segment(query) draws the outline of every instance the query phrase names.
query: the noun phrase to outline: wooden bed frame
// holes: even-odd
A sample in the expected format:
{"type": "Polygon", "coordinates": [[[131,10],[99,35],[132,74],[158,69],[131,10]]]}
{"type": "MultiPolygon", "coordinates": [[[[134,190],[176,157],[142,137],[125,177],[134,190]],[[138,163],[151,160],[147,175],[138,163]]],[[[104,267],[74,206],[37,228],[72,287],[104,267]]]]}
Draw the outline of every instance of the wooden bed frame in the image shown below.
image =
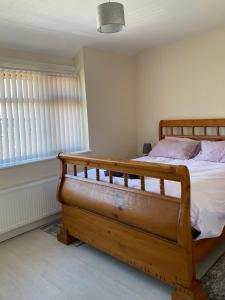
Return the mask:
{"type": "MultiPolygon", "coordinates": [[[[62,154],[57,155],[61,162],[62,172],[57,192],[58,198],[62,205],[63,226],[58,234],[58,240],[66,244],[71,244],[75,239],[79,239],[169,284],[175,288],[172,296],[172,300],[200,300],[207,299],[207,295],[202,286],[201,282],[196,279],[196,264],[200,261],[225,238],[225,230],[220,237],[197,241],[193,241],[190,220],[190,179],[189,172],[186,166],[180,166],[139,162],[130,160],[126,161],[77,156],[62,154]],[[167,196],[164,184],[165,180],[180,182],[181,190],[180,198],[167,196]],[[160,190],[158,194],[145,191],[145,177],[159,178],[160,190]],[[128,174],[140,175],[140,190],[128,187],[128,174]],[[113,184],[113,171],[124,173],[124,186],[113,184]],[[100,182],[99,169],[109,170],[109,183],[100,182]],[[88,168],[96,168],[96,180],[88,179],[88,168]],[[84,170],[84,178],[77,177],[77,169],[80,165],[84,170]],[[67,165],[73,165],[73,175],[67,174],[67,165]]],[[[225,136],[221,136],[221,127],[225,127],[225,119],[194,120],[164,120],[159,123],[159,139],[164,138],[166,130],[172,136],[178,136],[201,140],[225,140],[225,136]],[[201,127],[203,135],[196,135],[197,127],[201,127]],[[211,127],[215,130],[215,135],[209,135],[208,132],[211,127]],[[185,134],[186,126],[191,133],[185,134]]]]}

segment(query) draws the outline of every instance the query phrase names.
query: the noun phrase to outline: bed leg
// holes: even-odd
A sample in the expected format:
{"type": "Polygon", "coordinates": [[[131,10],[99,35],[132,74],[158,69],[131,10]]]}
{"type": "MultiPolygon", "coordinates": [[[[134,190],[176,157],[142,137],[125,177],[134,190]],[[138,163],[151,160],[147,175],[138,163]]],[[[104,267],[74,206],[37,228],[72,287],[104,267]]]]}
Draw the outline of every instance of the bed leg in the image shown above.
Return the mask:
{"type": "Polygon", "coordinates": [[[68,245],[76,241],[77,239],[72,236],[68,233],[68,230],[62,227],[61,227],[57,234],[57,237],[58,241],[59,241],[64,244],[67,245],[68,245]]]}
{"type": "Polygon", "coordinates": [[[181,286],[177,286],[172,295],[172,300],[207,300],[208,298],[208,296],[206,292],[203,287],[201,282],[197,280],[195,280],[191,286],[190,288],[185,288],[181,286]]]}

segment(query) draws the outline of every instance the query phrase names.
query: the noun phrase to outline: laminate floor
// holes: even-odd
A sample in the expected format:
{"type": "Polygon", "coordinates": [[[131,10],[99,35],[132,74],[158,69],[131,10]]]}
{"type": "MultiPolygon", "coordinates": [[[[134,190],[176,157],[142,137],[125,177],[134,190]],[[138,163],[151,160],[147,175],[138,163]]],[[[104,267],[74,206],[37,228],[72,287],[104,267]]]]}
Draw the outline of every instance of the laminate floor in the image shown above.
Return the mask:
{"type": "MultiPolygon", "coordinates": [[[[125,264],[93,248],[86,245],[75,247],[74,245],[66,246],[60,243],[52,236],[40,230],[35,230],[7,241],[0,244],[0,300],[47,300],[51,299],[60,300],[116,300],[141,300],[145,299],[156,300],[170,300],[172,289],[168,286],[125,264]]],[[[225,251],[225,245],[223,245],[220,250],[209,258],[207,262],[200,266],[199,271],[202,274],[217,257],[221,251],[225,251]]]]}

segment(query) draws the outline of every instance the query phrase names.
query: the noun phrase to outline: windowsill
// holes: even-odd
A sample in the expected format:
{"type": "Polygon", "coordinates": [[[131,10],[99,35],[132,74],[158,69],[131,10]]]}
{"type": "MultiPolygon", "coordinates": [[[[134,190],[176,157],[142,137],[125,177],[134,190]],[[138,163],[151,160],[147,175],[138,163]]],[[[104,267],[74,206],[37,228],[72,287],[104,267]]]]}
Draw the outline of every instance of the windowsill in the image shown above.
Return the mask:
{"type": "MultiPolygon", "coordinates": [[[[22,166],[30,164],[34,164],[46,161],[50,161],[56,159],[56,156],[51,156],[53,157],[49,157],[43,158],[30,160],[24,161],[20,161],[11,163],[7,163],[3,165],[0,165],[0,171],[4,169],[13,168],[22,166]]],[[[89,149],[90,150],[85,150],[76,152],[72,152],[69,154],[83,154],[90,153],[93,151],[89,149]]]]}

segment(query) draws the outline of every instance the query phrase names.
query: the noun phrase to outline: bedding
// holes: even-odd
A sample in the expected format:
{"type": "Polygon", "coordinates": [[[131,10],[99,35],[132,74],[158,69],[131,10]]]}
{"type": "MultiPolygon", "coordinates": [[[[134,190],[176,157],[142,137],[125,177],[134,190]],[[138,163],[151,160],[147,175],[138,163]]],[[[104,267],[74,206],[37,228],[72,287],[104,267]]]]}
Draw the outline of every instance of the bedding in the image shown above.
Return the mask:
{"type": "Polygon", "coordinates": [[[160,140],[149,154],[149,156],[158,157],[163,157],[179,159],[189,159],[195,156],[197,153],[199,146],[199,142],[197,141],[193,141],[191,142],[187,141],[183,141],[172,139],[162,139],[164,140],[160,140]]]}
{"type": "MultiPolygon", "coordinates": [[[[221,163],[216,163],[205,161],[197,161],[193,159],[187,160],[182,160],[159,157],[144,156],[136,159],[137,161],[158,163],[180,165],[184,165],[188,167],[190,173],[191,185],[191,226],[201,234],[196,239],[210,238],[220,236],[225,225],[225,164],[221,163]]],[[[165,181],[165,190],[167,195],[176,197],[180,197],[180,183],[169,181],[165,181]]],[[[145,187],[146,191],[156,192],[159,193],[160,188],[158,179],[146,178],[145,183],[145,187]]],[[[129,187],[134,188],[140,188],[140,179],[129,179],[129,187]]],[[[108,183],[109,179],[104,173],[104,170],[100,170],[100,180],[108,183]]],[[[95,179],[96,174],[94,168],[88,171],[89,178],[95,179]]],[[[114,177],[114,184],[118,184],[123,185],[123,178],[114,177]]],[[[81,172],[78,176],[82,176],[81,172]]]]}

